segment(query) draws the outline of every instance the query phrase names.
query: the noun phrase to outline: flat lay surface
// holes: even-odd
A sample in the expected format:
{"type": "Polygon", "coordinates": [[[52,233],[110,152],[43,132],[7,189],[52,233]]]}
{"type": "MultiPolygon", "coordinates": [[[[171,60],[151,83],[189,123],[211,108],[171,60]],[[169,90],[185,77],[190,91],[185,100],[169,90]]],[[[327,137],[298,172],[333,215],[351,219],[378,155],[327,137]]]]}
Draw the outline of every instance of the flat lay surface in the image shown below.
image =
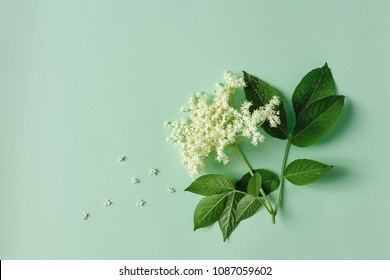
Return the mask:
{"type": "MultiPolygon", "coordinates": [[[[234,1],[43,1],[0,1],[0,188],[0,259],[390,259],[390,236],[388,168],[390,132],[387,128],[388,117],[390,62],[390,4],[386,1],[234,1]],[[346,95],[344,108],[337,123],[321,141],[307,148],[292,147],[288,159],[310,158],[335,166],[326,176],[314,184],[300,187],[285,182],[283,200],[275,226],[261,208],[251,219],[242,222],[227,241],[223,241],[218,225],[193,231],[193,210],[201,197],[183,191],[192,182],[175,147],[166,141],[171,132],[162,123],[185,116],[178,109],[187,103],[191,96],[200,91],[213,92],[215,83],[222,82],[225,69],[241,76],[244,70],[268,82],[277,89],[285,100],[290,100],[295,87],[307,72],[326,63],[331,67],[339,95],[346,95]]],[[[252,167],[279,170],[285,142],[266,135],[265,142],[257,147],[244,140],[240,145],[252,167]]],[[[226,167],[209,158],[206,173],[222,172],[237,181],[246,171],[232,150],[226,149],[231,161],[226,167]]]]}

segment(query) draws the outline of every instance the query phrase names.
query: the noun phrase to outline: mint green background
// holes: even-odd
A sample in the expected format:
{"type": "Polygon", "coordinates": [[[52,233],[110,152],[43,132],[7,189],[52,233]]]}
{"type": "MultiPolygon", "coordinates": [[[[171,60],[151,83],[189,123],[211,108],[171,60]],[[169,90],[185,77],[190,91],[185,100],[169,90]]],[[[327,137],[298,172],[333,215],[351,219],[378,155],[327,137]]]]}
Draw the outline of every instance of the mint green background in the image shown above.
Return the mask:
{"type": "MultiPolygon", "coordinates": [[[[387,1],[106,1],[0,1],[0,259],[390,259],[389,187],[388,178],[389,141],[390,5],[387,1]],[[164,140],[170,132],[161,125],[164,121],[181,117],[179,109],[191,95],[201,90],[212,91],[214,83],[223,80],[223,70],[238,72],[245,70],[273,84],[287,100],[304,74],[326,62],[331,66],[339,92],[347,97],[342,116],[330,133],[316,145],[305,149],[293,147],[288,159],[311,158],[336,166],[329,175],[311,186],[295,187],[286,182],[284,201],[277,224],[273,225],[263,209],[241,224],[225,244],[217,224],[193,233],[192,213],[200,197],[183,191],[191,181],[180,162],[178,151],[164,140]],[[152,165],[160,170],[159,176],[150,177],[148,173],[152,165]],[[144,208],[135,207],[135,201],[142,197],[147,203],[144,208]],[[102,205],[105,198],[111,198],[114,203],[109,209],[102,205]],[[129,183],[132,176],[141,178],[139,186],[129,183]],[[91,214],[89,221],[81,220],[83,210],[91,214]],[[116,160],[121,154],[129,158],[122,164],[116,160]],[[177,193],[168,194],[166,188],[172,184],[177,193]]],[[[265,143],[256,149],[244,143],[242,147],[252,165],[278,171],[285,143],[268,137],[265,143]]],[[[209,172],[225,172],[236,180],[246,171],[232,152],[228,151],[233,162],[224,168],[209,161],[209,172]]]]}

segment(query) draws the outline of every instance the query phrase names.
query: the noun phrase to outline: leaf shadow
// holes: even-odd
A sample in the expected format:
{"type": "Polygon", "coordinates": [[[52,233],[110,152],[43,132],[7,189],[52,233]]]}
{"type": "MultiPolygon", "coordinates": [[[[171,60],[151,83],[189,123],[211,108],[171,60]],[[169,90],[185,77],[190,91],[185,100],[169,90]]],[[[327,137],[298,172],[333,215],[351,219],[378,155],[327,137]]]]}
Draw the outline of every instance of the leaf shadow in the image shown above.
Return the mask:
{"type": "MultiPolygon", "coordinates": [[[[319,179],[319,181],[303,186],[296,186],[285,180],[283,188],[293,189],[300,188],[300,189],[305,188],[314,188],[317,192],[321,192],[336,191],[342,188],[344,189],[349,184],[344,184],[343,181],[350,176],[351,170],[343,166],[338,165],[333,168],[330,172],[323,177],[319,179]]],[[[286,220],[288,220],[292,217],[286,218],[292,214],[286,210],[290,207],[286,204],[294,203],[285,200],[287,196],[286,191],[282,191],[282,197],[279,212],[283,215],[286,220]]]]}
{"type": "Polygon", "coordinates": [[[343,180],[345,180],[349,176],[351,172],[350,169],[349,169],[344,166],[337,165],[327,174],[322,178],[320,180],[317,184],[322,185],[326,185],[326,189],[335,188],[339,189],[342,184],[343,180]]]}

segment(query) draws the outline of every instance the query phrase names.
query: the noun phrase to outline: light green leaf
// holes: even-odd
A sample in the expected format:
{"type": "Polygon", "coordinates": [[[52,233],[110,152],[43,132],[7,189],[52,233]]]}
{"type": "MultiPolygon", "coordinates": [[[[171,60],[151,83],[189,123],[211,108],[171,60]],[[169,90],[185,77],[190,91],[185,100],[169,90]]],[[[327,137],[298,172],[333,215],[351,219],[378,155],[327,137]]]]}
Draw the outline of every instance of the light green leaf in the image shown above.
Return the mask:
{"type": "Polygon", "coordinates": [[[311,145],[320,140],[323,135],[325,135],[337,120],[342,110],[344,102],[344,96],[329,96],[318,100],[304,108],[297,119],[295,127],[292,134],[292,142],[295,146],[304,147],[311,145]]]}
{"type": "MultiPolygon", "coordinates": [[[[264,169],[257,169],[253,172],[260,174],[262,179],[262,187],[264,191],[267,195],[272,192],[276,190],[279,184],[279,180],[277,176],[272,172],[268,170],[264,169]]],[[[248,173],[246,173],[240,180],[236,182],[236,188],[241,191],[246,192],[248,187],[248,183],[252,176],[248,173]]],[[[261,193],[260,196],[262,196],[261,193]]]]}
{"type": "Polygon", "coordinates": [[[227,195],[225,203],[225,207],[218,221],[219,221],[219,225],[222,232],[224,241],[229,237],[235,228],[237,224],[236,223],[236,212],[237,202],[242,196],[236,192],[229,192],[227,195]]]}
{"type": "Polygon", "coordinates": [[[205,197],[201,199],[195,209],[194,214],[194,230],[208,226],[212,224],[218,220],[224,210],[226,197],[232,192],[225,192],[227,193],[213,195],[205,197]]]}
{"type": "Polygon", "coordinates": [[[240,223],[243,220],[248,218],[252,216],[262,204],[261,203],[258,199],[250,195],[247,195],[238,202],[237,207],[236,220],[236,224],[240,223]]]}
{"type": "Polygon", "coordinates": [[[319,162],[313,160],[305,159],[299,159],[290,163],[285,170],[284,175],[285,178],[292,183],[299,186],[308,184],[314,182],[323,176],[331,170],[334,166],[329,166],[319,162]]]}
{"type": "Polygon", "coordinates": [[[259,197],[257,196],[259,195],[262,182],[262,178],[260,174],[256,172],[250,179],[248,183],[247,192],[249,194],[255,197],[259,197]]]}
{"type": "Polygon", "coordinates": [[[327,96],[331,96],[335,94],[335,83],[330,69],[326,63],[323,67],[314,69],[304,76],[303,78],[296,88],[293,94],[292,99],[293,104],[296,115],[298,117],[304,108],[318,100],[323,98],[327,96]]]}
{"type": "Polygon", "coordinates": [[[231,180],[226,176],[218,174],[208,174],[198,178],[187,188],[185,190],[193,193],[201,195],[208,196],[216,194],[220,194],[228,190],[233,190],[235,187],[231,180]]]}
{"type": "Polygon", "coordinates": [[[288,139],[287,118],[285,110],[279,94],[272,86],[258,78],[243,71],[246,87],[244,88],[246,99],[252,103],[251,109],[252,111],[268,103],[274,96],[278,97],[280,101],[280,105],[275,109],[280,113],[279,118],[280,116],[281,124],[277,127],[271,127],[267,121],[261,126],[267,133],[276,138],[283,139],[288,139]]]}

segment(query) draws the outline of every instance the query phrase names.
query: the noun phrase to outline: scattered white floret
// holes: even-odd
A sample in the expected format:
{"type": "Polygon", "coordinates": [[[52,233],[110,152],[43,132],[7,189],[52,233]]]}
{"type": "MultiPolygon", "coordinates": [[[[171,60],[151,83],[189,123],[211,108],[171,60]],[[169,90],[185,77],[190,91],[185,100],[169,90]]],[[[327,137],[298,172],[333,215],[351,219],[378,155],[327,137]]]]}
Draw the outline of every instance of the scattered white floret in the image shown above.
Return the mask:
{"type": "Polygon", "coordinates": [[[87,220],[89,217],[89,213],[85,212],[83,212],[82,215],[83,220],[87,220]]]}
{"type": "Polygon", "coordinates": [[[133,178],[132,176],[131,181],[133,184],[138,184],[140,182],[139,179],[138,179],[134,177],[133,178]]]}
{"type": "Polygon", "coordinates": [[[159,171],[155,168],[151,168],[150,171],[150,176],[156,176],[157,175],[159,171]]]}
{"type": "Polygon", "coordinates": [[[136,203],[137,206],[139,207],[143,207],[144,206],[146,202],[142,199],[138,199],[136,203]]]}
{"type": "Polygon", "coordinates": [[[111,206],[112,202],[111,199],[106,199],[104,202],[104,204],[106,207],[111,206]]]}
{"type": "Polygon", "coordinates": [[[119,157],[118,158],[119,163],[120,162],[124,162],[126,160],[126,156],[121,156],[119,157]]]}
{"type": "Polygon", "coordinates": [[[169,186],[167,190],[169,193],[173,193],[177,191],[171,186],[170,187],[169,186]]]}
{"type": "Polygon", "coordinates": [[[231,97],[236,90],[245,86],[243,78],[233,75],[229,72],[225,72],[224,77],[227,83],[226,85],[218,84],[216,86],[214,99],[210,102],[210,97],[203,93],[191,97],[189,103],[180,110],[188,113],[190,117],[164,123],[172,130],[172,134],[167,140],[177,146],[180,151],[182,162],[187,168],[188,172],[191,177],[197,176],[204,170],[205,166],[204,160],[212,151],[216,150],[216,160],[225,164],[229,163],[229,158],[224,151],[225,148],[235,143],[237,138],[242,136],[250,139],[253,145],[263,142],[265,137],[258,131],[258,127],[266,121],[269,121],[270,126],[275,127],[280,124],[279,113],[274,108],[280,104],[280,100],[275,96],[264,106],[251,110],[252,103],[246,100],[238,110],[231,105],[231,97]]]}

